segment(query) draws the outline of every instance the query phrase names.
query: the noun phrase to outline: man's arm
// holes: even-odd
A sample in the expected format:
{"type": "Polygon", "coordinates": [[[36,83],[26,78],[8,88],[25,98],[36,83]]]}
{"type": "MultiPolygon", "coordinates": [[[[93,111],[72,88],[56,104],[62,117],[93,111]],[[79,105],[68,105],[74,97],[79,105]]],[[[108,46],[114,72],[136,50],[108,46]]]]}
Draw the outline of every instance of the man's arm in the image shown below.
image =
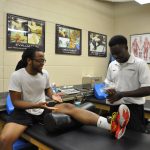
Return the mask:
{"type": "Polygon", "coordinates": [[[52,95],[54,94],[52,90],[52,88],[48,88],[46,89],[45,90],[45,95],[48,97],[52,99],[52,95]]]}
{"type": "Polygon", "coordinates": [[[108,95],[111,95],[109,96],[108,96],[108,100],[110,103],[114,103],[114,102],[119,100],[124,97],[142,97],[149,96],[150,94],[150,86],[146,86],[148,87],[142,87],[138,89],[131,91],[125,91],[121,92],[117,91],[114,90],[114,92],[112,89],[107,91],[108,95]]]}
{"type": "Polygon", "coordinates": [[[150,94],[150,87],[142,87],[133,91],[120,92],[123,96],[124,97],[142,97],[149,96],[150,94]]]}
{"type": "Polygon", "coordinates": [[[58,102],[62,102],[62,99],[60,95],[58,94],[53,93],[52,89],[51,88],[47,88],[46,90],[45,88],[45,92],[46,96],[47,96],[52,99],[58,102]]]}
{"type": "Polygon", "coordinates": [[[12,91],[8,91],[10,92],[10,96],[13,104],[16,108],[24,109],[37,108],[48,108],[46,106],[47,102],[39,102],[39,103],[24,101],[26,100],[22,100],[21,95],[21,93],[20,92],[12,91]]]}

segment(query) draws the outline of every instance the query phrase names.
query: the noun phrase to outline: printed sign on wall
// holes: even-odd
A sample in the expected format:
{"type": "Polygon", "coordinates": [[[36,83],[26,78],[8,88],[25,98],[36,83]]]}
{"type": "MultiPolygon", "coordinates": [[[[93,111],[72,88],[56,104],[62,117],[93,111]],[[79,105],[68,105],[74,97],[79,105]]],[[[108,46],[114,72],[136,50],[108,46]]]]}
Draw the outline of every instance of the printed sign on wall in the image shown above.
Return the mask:
{"type": "Polygon", "coordinates": [[[11,14],[7,14],[7,49],[10,50],[25,50],[30,47],[36,47],[44,51],[45,51],[45,22],[40,20],[29,18],[21,16],[11,14]]]}

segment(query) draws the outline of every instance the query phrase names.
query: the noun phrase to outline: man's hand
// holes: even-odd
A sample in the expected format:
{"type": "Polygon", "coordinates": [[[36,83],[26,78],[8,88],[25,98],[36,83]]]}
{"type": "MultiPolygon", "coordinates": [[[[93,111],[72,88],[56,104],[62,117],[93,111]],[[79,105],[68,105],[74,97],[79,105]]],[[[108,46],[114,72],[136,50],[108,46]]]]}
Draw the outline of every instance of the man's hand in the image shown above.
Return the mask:
{"type": "Polygon", "coordinates": [[[123,96],[121,92],[115,90],[114,88],[109,88],[111,89],[106,89],[106,93],[108,94],[107,98],[110,103],[114,103],[116,101],[120,100],[123,96]]]}
{"type": "Polygon", "coordinates": [[[35,108],[43,108],[44,110],[45,106],[47,106],[48,102],[38,102],[37,104],[36,102],[35,108]]]}
{"type": "Polygon", "coordinates": [[[121,92],[116,91],[116,92],[111,95],[107,95],[109,96],[107,98],[110,103],[114,103],[116,101],[121,100],[119,99],[123,98],[123,96],[121,92]]]}
{"type": "Polygon", "coordinates": [[[36,104],[36,108],[40,108],[44,109],[55,110],[58,108],[54,107],[50,107],[46,105],[48,105],[48,102],[40,102],[36,104]]]}
{"type": "Polygon", "coordinates": [[[107,96],[110,97],[116,94],[118,92],[113,88],[107,88],[109,89],[105,89],[105,93],[109,95],[107,96]]]}
{"type": "Polygon", "coordinates": [[[60,95],[58,94],[53,94],[52,97],[52,99],[58,102],[63,102],[63,101],[60,95]]]}

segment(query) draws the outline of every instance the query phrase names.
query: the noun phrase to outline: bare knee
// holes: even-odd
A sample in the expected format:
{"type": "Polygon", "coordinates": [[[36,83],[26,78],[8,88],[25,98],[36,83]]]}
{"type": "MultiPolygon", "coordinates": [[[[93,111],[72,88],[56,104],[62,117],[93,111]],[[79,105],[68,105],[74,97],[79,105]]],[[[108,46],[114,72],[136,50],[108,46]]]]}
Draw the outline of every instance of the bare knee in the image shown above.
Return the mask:
{"type": "Polygon", "coordinates": [[[14,141],[11,137],[10,135],[2,134],[0,136],[0,145],[1,147],[5,147],[9,145],[12,145],[14,141]]]}
{"type": "Polygon", "coordinates": [[[67,109],[72,109],[76,107],[72,104],[68,103],[63,103],[64,107],[67,109]]]}
{"type": "Polygon", "coordinates": [[[68,114],[68,115],[72,114],[73,110],[74,112],[75,106],[73,104],[67,103],[62,103],[64,104],[59,104],[55,106],[58,108],[58,109],[53,112],[58,112],[68,114]]]}
{"type": "Polygon", "coordinates": [[[76,107],[72,104],[68,103],[61,103],[63,104],[59,104],[55,105],[57,108],[62,109],[72,109],[76,107]]]}

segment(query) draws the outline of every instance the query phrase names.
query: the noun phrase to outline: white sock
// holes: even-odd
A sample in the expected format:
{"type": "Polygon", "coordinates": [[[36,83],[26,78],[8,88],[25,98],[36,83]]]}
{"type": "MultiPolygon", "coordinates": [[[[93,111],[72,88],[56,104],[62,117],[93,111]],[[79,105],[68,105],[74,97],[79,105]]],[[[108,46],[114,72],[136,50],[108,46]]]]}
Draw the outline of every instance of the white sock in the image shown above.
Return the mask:
{"type": "Polygon", "coordinates": [[[97,122],[97,127],[103,128],[104,129],[111,130],[111,124],[109,124],[106,118],[101,116],[100,116],[97,122]]]}

